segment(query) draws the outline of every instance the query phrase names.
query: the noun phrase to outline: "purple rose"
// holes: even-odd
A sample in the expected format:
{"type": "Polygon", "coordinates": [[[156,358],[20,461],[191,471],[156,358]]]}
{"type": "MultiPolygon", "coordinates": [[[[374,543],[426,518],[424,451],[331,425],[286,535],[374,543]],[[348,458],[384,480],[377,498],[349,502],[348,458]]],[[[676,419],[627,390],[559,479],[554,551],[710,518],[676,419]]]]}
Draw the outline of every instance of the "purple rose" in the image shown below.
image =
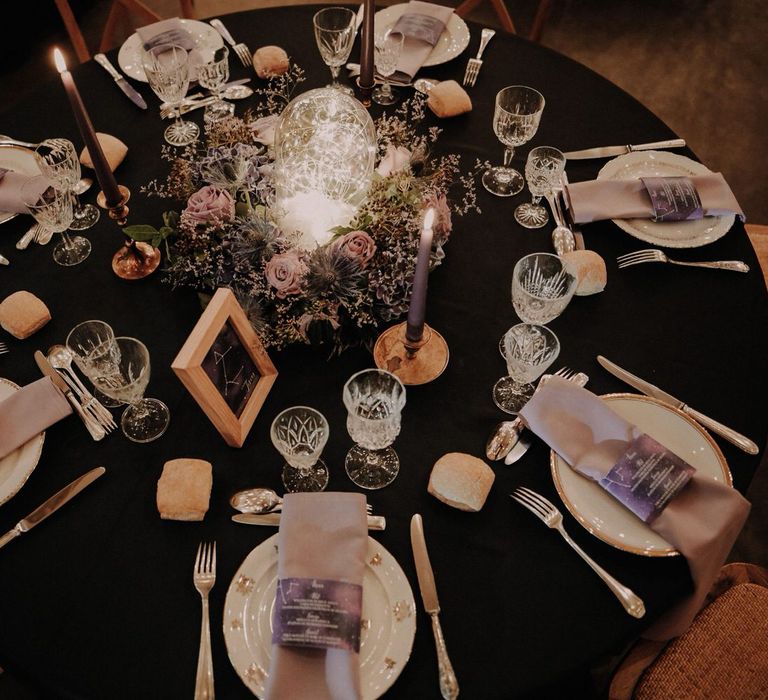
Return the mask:
{"type": "Polygon", "coordinates": [[[425,210],[431,207],[435,209],[435,215],[432,228],[436,238],[441,242],[446,242],[452,230],[451,209],[444,194],[432,194],[427,197],[424,203],[425,210]]]}
{"type": "Polygon", "coordinates": [[[216,221],[231,221],[235,216],[235,203],[233,198],[227,191],[212,185],[207,185],[191,195],[181,216],[192,224],[206,223],[216,221]]]}
{"type": "Polygon", "coordinates": [[[366,231],[357,230],[346,234],[335,242],[336,248],[346,257],[359,263],[360,267],[365,267],[375,254],[376,250],[376,244],[366,231]]]}
{"type": "Polygon", "coordinates": [[[295,248],[285,253],[274,255],[265,266],[265,275],[268,282],[276,292],[277,297],[283,299],[288,296],[300,293],[301,289],[301,283],[308,269],[295,248]]]}
{"type": "Polygon", "coordinates": [[[249,126],[253,134],[255,140],[267,146],[272,146],[274,142],[276,128],[280,119],[280,115],[270,115],[265,117],[259,118],[251,122],[249,126]]]}
{"type": "Polygon", "coordinates": [[[412,153],[406,148],[402,146],[395,146],[388,144],[386,153],[382,158],[376,170],[378,174],[384,177],[394,174],[408,167],[412,153]]]}

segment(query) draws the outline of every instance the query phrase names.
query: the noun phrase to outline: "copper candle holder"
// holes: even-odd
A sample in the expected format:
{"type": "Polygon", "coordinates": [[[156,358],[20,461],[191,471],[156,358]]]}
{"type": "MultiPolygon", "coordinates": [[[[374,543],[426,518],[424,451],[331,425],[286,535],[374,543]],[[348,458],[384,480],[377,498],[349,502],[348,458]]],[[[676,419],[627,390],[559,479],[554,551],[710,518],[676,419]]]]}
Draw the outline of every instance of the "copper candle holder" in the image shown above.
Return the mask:
{"type": "Polygon", "coordinates": [[[359,100],[364,107],[370,109],[372,105],[372,94],[374,85],[368,86],[363,86],[360,81],[360,77],[358,76],[355,81],[358,88],[360,92],[360,96],[359,100]]]}
{"type": "Polygon", "coordinates": [[[416,342],[409,341],[406,337],[406,329],[407,323],[403,322],[384,331],[376,341],[373,352],[374,360],[377,367],[393,373],[406,385],[418,385],[431,382],[442,374],[448,364],[449,350],[446,341],[436,330],[425,324],[422,338],[416,342]]]}
{"type": "MultiPolygon", "coordinates": [[[[116,252],[112,259],[112,268],[115,274],[122,279],[133,280],[144,278],[156,270],[160,263],[161,255],[159,250],[144,242],[138,242],[126,236],[125,244],[116,252]]],[[[97,202],[100,207],[107,210],[109,216],[119,227],[126,226],[129,210],[127,203],[130,198],[130,190],[125,186],[117,185],[123,197],[117,204],[112,206],[108,205],[103,191],[97,195],[97,202]]]]}

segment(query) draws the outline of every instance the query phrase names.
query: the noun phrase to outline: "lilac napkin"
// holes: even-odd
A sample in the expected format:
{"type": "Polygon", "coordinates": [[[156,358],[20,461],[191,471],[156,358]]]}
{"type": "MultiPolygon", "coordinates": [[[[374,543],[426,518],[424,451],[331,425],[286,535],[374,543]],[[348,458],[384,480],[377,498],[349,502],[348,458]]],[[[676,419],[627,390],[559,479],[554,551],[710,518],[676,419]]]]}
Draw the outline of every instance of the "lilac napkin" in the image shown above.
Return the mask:
{"type": "MultiPolygon", "coordinates": [[[[0,168],[0,211],[26,214],[30,213],[22,201],[21,194],[21,188],[31,177],[14,171],[0,168]]],[[[43,189],[48,184],[44,183],[43,189]]]]}
{"type": "MultiPolygon", "coordinates": [[[[665,640],[682,634],[688,627],[701,606],[747,517],[751,505],[737,491],[702,474],[695,474],[679,494],[670,501],[658,517],[649,523],[649,527],[669,542],[686,558],[695,586],[693,594],[664,615],[643,635],[650,639],[665,640]]],[[[576,471],[596,481],[605,476],[628,448],[628,444],[643,432],[619,416],[604,402],[590,392],[558,377],[554,377],[540,387],[520,413],[528,427],[540,437],[576,471]]]]}
{"type": "MultiPolygon", "coordinates": [[[[654,213],[650,197],[641,179],[630,180],[595,180],[569,184],[566,188],[571,209],[575,223],[588,223],[593,221],[617,218],[625,219],[640,218],[652,218],[654,213]]],[[[720,216],[736,214],[743,220],[744,215],[728,184],[720,173],[712,173],[708,175],[689,177],[698,192],[702,206],[701,216],[720,216]]]]}
{"type": "Polygon", "coordinates": [[[185,29],[178,18],[170,18],[137,29],[136,32],[140,37],[144,50],[148,50],[161,44],[168,43],[178,45],[190,52],[195,46],[195,42],[190,32],[185,29]]]}
{"type": "Polygon", "coordinates": [[[392,34],[398,33],[404,35],[404,42],[400,58],[395,72],[392,77],[399,82],[406,82],[412,79],[426,60],[439,39],[453,12],[453,8],[438,5],[417,0],[411,0],[403,13],[391,29],[392,34]]]}
{"type": "Polygon", "coordinates": [[[44,377],[21,388],[0,403],[0,459],[6,456],[54,423],[72,413],[72,407],[64,396],[54,385],[49,377],[44,377]]]}
{"type": "MultiPolygon", "coordinates": [[[[278,589],[273,624],[274,634],[283,627],[280,620],[280,604],[292,584],[299,585],[301,581],[341,582],[343,587],[362,589],[367,543],[366,499],[361,493],[292,493],[285,496],[280,521],[278,563],[278,589]]],[[[276,643],[273,635],[272,655],[265,700],[357,700],[361,697],[359,675],[359,653],[355,650],[344,648],[314,648],[276,643]]],[[[359,635],[359,617],[355,623],[359,635]]],[[[333,598],[340,597],[333,591],[333,598]]]]}

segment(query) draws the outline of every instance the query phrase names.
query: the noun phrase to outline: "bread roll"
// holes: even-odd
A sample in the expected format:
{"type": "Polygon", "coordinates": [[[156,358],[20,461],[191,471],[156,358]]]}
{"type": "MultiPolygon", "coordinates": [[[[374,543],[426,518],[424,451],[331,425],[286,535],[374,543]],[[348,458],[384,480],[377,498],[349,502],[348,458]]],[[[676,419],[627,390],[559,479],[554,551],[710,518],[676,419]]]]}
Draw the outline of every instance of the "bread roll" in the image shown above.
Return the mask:
{"type": "MultiPolygon", "coordinates": [[[[109,166],[110,170],[115,171],[117,167],[121,164],[128,152],[128,147],[121,141],[117,138],[111,135],[103,133],[97,133],[96,135],[109,166]]],[[[85,167],[93,168],[93,163],[87,147],[80,153],[80,161],[85,167]]]]}
{"type": "Polygon", "coordinates": [[[212,484],[212,464],[204,460],[189,458],[180,458],[166,462],[157,486],[157,507],[161,518],[185,521],[202,521],[208,509],[212,484]]]}
{"type": "Polygon", "coordinates": [[[51,315],[49,309],[38,297],[27,291],[18,291],[5,298],[0,305],[0,327],[18,339],[24,339],[36,332],[51,320],[51,315]]]}
{"type": "Polygon", "coordinates": [[[575,294],[581,296],[599,293],[605,288],[607,281],[607,272],[605,263],[601,256],[592,250],[576,250],[560,256],[569,272],[577,277],[578,282],[575,294]]]}
{"type": "Polygon", "coordinates": [[[284,49],[278,46],[265,46],[259,48],[253,55],[253,66],[259,78],[266,79],[284,74],[289,68],[289,58],[284,49]]]}
{"type": "Polygon", "coordinates": [[[451,506],[464,511],[477,512],[482,508],[495,478],[494,472],[481,460],[467,453],[446,453],[434,465],[431,472],[428,487],[428,492],[443,502],[451,506]]]}
{"type": "Polygon", "coordinates": [[[436,116],[443,118],[455,116],[471,111],[472,107],[472,102],[467,92],[454,80],[449,80],[440,82],[429,90],[427,104],[436,116]]]}

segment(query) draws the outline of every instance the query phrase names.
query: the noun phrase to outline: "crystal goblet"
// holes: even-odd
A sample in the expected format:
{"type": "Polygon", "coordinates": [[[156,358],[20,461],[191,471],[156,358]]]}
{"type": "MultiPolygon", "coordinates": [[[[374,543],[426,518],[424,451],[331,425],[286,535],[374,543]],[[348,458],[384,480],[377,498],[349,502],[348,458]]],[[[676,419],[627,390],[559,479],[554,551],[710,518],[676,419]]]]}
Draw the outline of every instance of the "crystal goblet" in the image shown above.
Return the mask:
{"type": "Polygon", "coordinates": [[[374,61],[377,72],[384,78],[383,84],[375,88],[372,94],[373,101],[381,105],[390,105],[396,103],[399,98],[399,92],[393,89],[389,82],[389,77],[395,72],[401,53],[404,41],[404,34],[397,33],[393,34],[391,30],[374,43],[374,61]]]}
{"type": "Polygon", "coordinates": [[[356,444],[346,455],[345,466],[349,478],[359,487],[369,489],[380,489],[392,482],[399,472],[399,458],[391,446],[400,431],[402,410],[406,401],[405,387],[394,374],[381,369],[369,369],[353,374],[343,388],[343,399],[347,412],[347,431],[356,444]]]}
{"type": "Polygon", "coordinates": [[[496,97],[493,124],[494,133],[505,147],[503,166],[492,167],[485,171],[482,177],[482,183],[489,192],[498,196],[511,196],[520,192],[524,185],[524,178],[519,172],[510,166],[514,155],[514,148],[528,142],[537,131],[545,103],[544,97],[536,90],[529,87],[516,85],[506,87],[499,91],[496,97]]]}
{"type": "Polygon", "coordinates": [[[329,437],[329,426],[327,420],[319,411],[307,406],[294,406],[283,411],[274,419],[270,431],[272,443],[286,461],[282,474],[283,484],[288,492],[315,492],[324,490],[328,483],[329,477],[328,469],[320,456],[329,437]]]}
{"type": "Polygon", "coordinates": [[[324,63],[329,66],[333,81],[327,86],[353,94],[352,89],[339,83],[338,78],[341,66],[346,62],[350,54],[355,39],[356,15],[351,9],[343,7],[328,7],[317,12],[313,17],[313,24],[315,37],[318,48],[324,63]]]}
{"type": "Polygon", "coordinates": [[[175,120],[164,132],[165,141],[174,146],[182,146],[190,144],[198,138],[200,131],[199,127],[193,122],[182,120],[180,107],[189,87],[189,54],[183,47],[173,44],[160,44],[143,52],[142,61],[146,76],[151,88],[160,99],[176,107],[175,120]]]}
{"type": "Polygon", "coordinates": [[[560,183],[562,174],[565,167],[566,159],[561,151],[552,147],[545,146],[534,148],[529,152],[525,168],[525,175],[533,201],[518,205],[514,212],[514,219],[524,227],[533,229],[543,227],[549,220],[548,211],[539,203],[542,197],[560,183]]]}
{"type": "Polygon", "coordinates": [[[533,382],[545,372],[558,356],[561,347],[555,334],[545,326],[526,323],[521,323],[510,328],[504,336],[505,353],[508,375],[498,380],[493,387],[493,401],[505,413],[516,414],[532,396],[535,389],[533,382]]]}
{"type": "Polygon", "coordinates": [[[94,396],[104,405],[112,408],[123,405],[123,401],[117,401],[99,391],[92,378],[93,375],[106,377],[115,372],[119,361],[119,350],[115,342],[115,335],[110,325],[100,320],[89,320],[77,324],[69,333],[65,341],[65,345],[72,354],[75,364],[81,371],[94,385],[94,396]]]}
{"type": "Polygon", "coordinates": [[[229,77],[229,52],[226,46],[222,46],[214,52],[211,60],[198,66],[198,81],[200,85],[210,90],[213,94],[215,101],[204,108],[204,122],[208,128],[213,124],[233,114],[235,109],[233,104],[224,100],[222,96],[222,90],[229,77]]]}
{"type": "Polygon", "coordinates": [[[574,295],[577,284],[577,278],[567,271],[562,261],[557,255],[546,253],[535,253],[521,258],[514,267],[512,278],[512,300],[515,311],[521,320],[527,323],[544,324],[558,317],[564,310],[574,295]]]}

